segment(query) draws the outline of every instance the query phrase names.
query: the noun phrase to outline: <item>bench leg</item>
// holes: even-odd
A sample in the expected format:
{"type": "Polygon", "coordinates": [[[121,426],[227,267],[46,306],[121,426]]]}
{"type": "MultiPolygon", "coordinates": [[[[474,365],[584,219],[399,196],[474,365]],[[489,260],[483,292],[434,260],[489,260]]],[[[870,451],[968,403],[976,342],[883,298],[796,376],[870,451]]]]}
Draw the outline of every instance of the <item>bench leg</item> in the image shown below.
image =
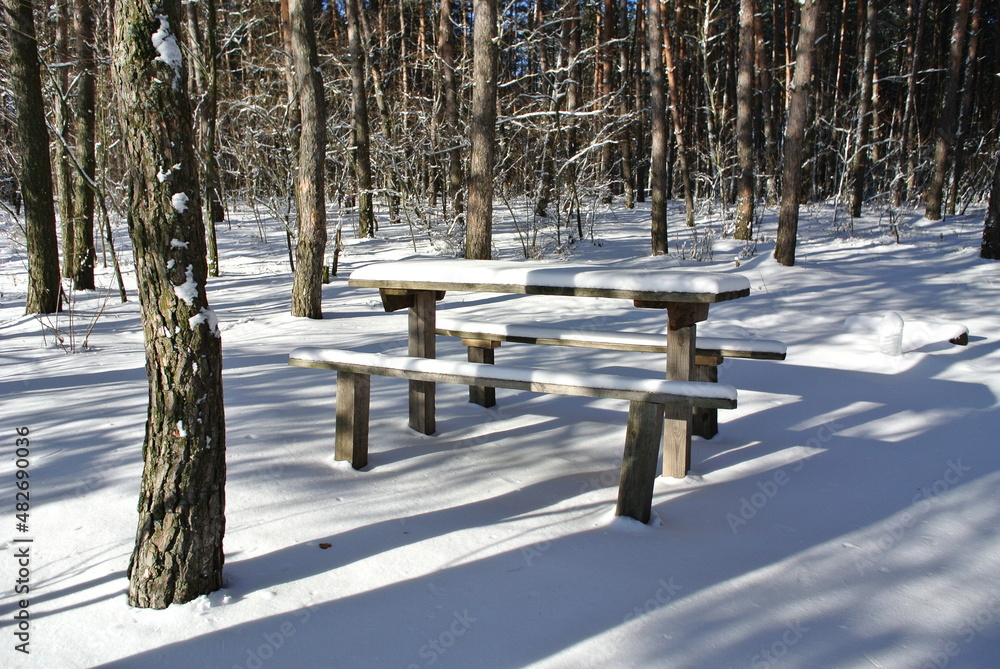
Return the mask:
{"type": "MultiPolygon", "coordinates": [[[[408,319],[408,354],[415,357],[436,358],[436,294],[432,291],[419,291],[414,293],[413,305],[409,308],[408,319]]],[[[436,384],[432,382],[410,380],[409,385],[409,427],[423,434],[430,435],[436,431],[435,418],[435,406],[436,384]]]]}
{"type": "MultiPolygon", "coordinates": [[[[469,386],[469,402],[488,408],[496,405],[496,393],[495,388],[484,386],[474,386],[469,386]]],[[[495,349],[475,346],[468,346],[468,361],[473,363],[494,364],[495,360],[495,349]]]]}
{"type": "MultiPolygon", "coordinates": [[[[718,410],[713,408],[707,408],[695,407],[693,413],[692,433],[706,439],[710,439],[718,433],[718,410]]],[[[714,365],[695,365],[692,381],[718,383],[718,367],[714,365]]]]}
{"type": "Polygon", "coordinates": [[[367,466],[368,452],[370,396],[370,375],[340,371],[337,375],[335,459],[339,461],[349,461],[356,470],[367,466]]]}
{"type": "Polygon", "coordinates": [[[632,401],[630,406],[616,512],[616,516],[629,516],[645,524],[649,521],[651,513],[651,504],[664,417],[664,406],[660,404],[632,401]]]}
{"type": "MultiPolygon", "coordinates": [[[[665,406],[665,415],[663,437],[663,475],[669,477],[684,478],[689,470],[692,427],[692,408],[688,406],[665,406]]],[[[695,361],[696,324],[683,322],[676,324],[672,316],[668,332],[667,379],[686,381],[691,380],[695,361]]]]}

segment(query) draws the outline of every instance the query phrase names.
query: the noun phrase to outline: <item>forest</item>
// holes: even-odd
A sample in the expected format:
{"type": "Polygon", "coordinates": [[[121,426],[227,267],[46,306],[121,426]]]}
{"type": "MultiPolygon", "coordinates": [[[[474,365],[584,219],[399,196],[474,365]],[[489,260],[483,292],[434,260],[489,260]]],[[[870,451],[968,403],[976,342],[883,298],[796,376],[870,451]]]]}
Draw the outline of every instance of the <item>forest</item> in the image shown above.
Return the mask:
{"type": "MultiPolygon", "coordinates": [[[[988,199],[997,168],[1000,47],[996,4],[977,0],[678,1],[653,3],[619,2],[350,0],[291,4],[308,14],[322,86],[324,200],[353,210],[354,235],[373,236],[379,225],[406,222],[416,233],[436,235],[462,256],[466,224],[475,225],[479,176],[475,176],[477,76],[474,53],[476,11],[495,14],[493,122],[479,138],[490,146],[489,206],[530,203],[530,226],[555,226],[566,244],[582,237],[581,211],[654,199],[653,253],[669,251],[665,213],[657,225],[656,193],[684,203],[684,215],[672,217],[669,226],[692,225],[706,211],[722,216],[725,234],[751,240],[756,207],[776,205],[793,172],[798,202],[833,200],[842,209],[845,228],[866,207],[892,212],[902,207],[924,207],[932,220],[988,199]],[[794,81],[800,33],[806,26],[814,33],[812,73],[797,89],[794,81]],[[789,143],[794,93],[804,93],[799,142],[789,143]],[[785,155],[795,144],[799,157],[785,155]]],[[[245,205],[287,222],[290,252],[298,231],[294,191],[302,120],[296,84],[289,1],[202,0],[184,3],[180,35],[208,222],[222,222],[227,208],[245,205]]],[[[125,218],[126,184],[122,141],[124,124],[113,96],[114,3],[55,0],[50,3],[6,0],[7,16],[17,7],[33,9],[42,92],[30,114],[44,119],[63,247],[61,272],[83,289],[91,285],[94,237],[125,218]]],[[[8,210],[18,201],[21,149],[7,27],[3,48],[0,174],[8,210]]],[[[212,224],[207,245],[214,265],[212,224]]],[[[543,252],[526,244],[526,257],[543,252]]]]}

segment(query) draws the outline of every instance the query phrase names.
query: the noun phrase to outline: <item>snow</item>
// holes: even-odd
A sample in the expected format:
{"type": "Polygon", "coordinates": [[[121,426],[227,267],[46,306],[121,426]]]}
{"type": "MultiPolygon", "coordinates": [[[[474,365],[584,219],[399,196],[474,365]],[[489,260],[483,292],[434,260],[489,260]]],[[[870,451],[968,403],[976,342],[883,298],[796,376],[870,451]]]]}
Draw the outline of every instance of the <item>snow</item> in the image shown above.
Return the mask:
{"type": "MultiPolygon", "coordinates": [[[[458,332],[479,333],[487,336],[514,337],[534,339],[557,339],[567,341],[600,343],[609,345],[662,347],[666,345],[665,323],[663,332],[658,334],[617,331],[602,331],[573,329],[562,327],[557,323],[541,325],[533,325],[518,323],[504,323],[473,321],[444,317],[440,317],[436,319],[436,328],[458,332]]],[[[786,346],[780,341],[761,339],[742,339],[698,336],[698,348],[719,350],[723,349],[780,356],[786,354],[786,346]]]]}
{"type": "Polygon", "coordinates": [[[187,209],[189,201],[189,196],[184,193],[176,193],[172,195],[171,202],[172,206],[179,214],[183,214],[187,209]]]}
{"type": "MultiPolygon", "coordinates": [[[[754,255],[740,242],[716,238],[713,261],[648,256],[648,210],[602,212],[593,225],[599,245],[576,243],[571,261],[639,270],[672,268],[745,277],[752,295],[714,305],[698,335],[776,339],[789,346],[784,362],[729,360],[720,367],[720,380],[739,388],[739,409],[720,412],[720,435],[693,443],[691,473],[684,479],[656,479],[651,525],[613,519],[628,402],[501,391],[492,410],[467,403],[465,387],[438,385],[437,434],[427,437],[407,429],[406,381],[373,377],[370,465],[360,472],[332,459],[335,395],[333,376],[287,366],[288,353],[300,346],[345,348],[369,353],[406,354],[406,312],[384,313],[377,290],[349,287],[346,277],[362,266],[413,255],[408,226],[380,225],[378,240],[345,239],[340,275],[324,288],[324,321],[289,317],[290,282],[282,224],[241,212],[219,231],[222,275],[205,286],[223,338],[228,467],[225,588],[186,604],[155,612],[127,607],[125,574],[134,541],[146,404],[143,337],[126,232],[114,230],[131,297],[126,304],[107,298],[112,272],[98,268],[101,290],[70,292],[72,312],[38,318],[23,316],[27,276],[23,240],[14,224],[0,217],[0,613],[4,622],[0,662],[5,667],[446,667],[855,668],[993,668],[1000,648],[1000,455],[996,440],[1000,381],[1000,265],[978,259],[983,209],[935,223],[901,211],[902,244],[879,225],[880,211],[855,221],[855,237],[836,232],[831,209],[816,205],[802,210],[797,266],[781,267],[770,258],[776,216],[767,211],[754,255]],[[21,426],[30,429],[30,519],[27,533],[15,531],[15,439],[21,426]],[[900,356],[879,353],[878,325],[889,310],[905,322],[900,356]],[[15,594],[16,539],[31,538],[30,593],[15,594]],[[16,653],[13,620],[21,599],[29,599],[31,655],[16,653]],[[969,331],[968,346],[954,346],[929,324],[956,324],[969,331]],[[88,347],[69,355],[70,335],[91,327],[88,347]]],[[[663,333],[665,314],[615,299],[449,292],[438,305],[440,315],[466,320],[558,324],[567,328],[663,333]]],[[[662,379],[662,355],[506,344],[496,351],[497,364],[662,379]]],[[[500,260],[514,260],[521,251],[515,229],[498,218],[495,243],[500,260]]],[[[466,351],[458,340],[438,338],[438,357],[461,362],[466,351]]],[[[671,244],[692,240],[672,202],[671,244]]],[[[435,255],[431,241],[417,235],[420,255],[435,255]]]]}
{"type": "Polygon", "coordinates": [[[152,35],[152,43],[158,54],[155,60],[167,64],[175,71],[175,82],[180,76],[183,64],[183,57],[175,35],[171,31],[168,17],[159,13],[156,17],[159,22],[158,30],[152,35]]]}
{"type": "MultiPolygon", "coordinates": [[[[688,396],[704,396],[733,401],[737,399],[736,390],[726,384],[714,384],[709,389],[702,383],[632,378],[612,375],[518,367],[506,365],[492,365],[487,371],[490,379],[529,383],[553,384],[577,388],[593,387],[623,393],[641,393],[688,396]]],[[[373,368],[396,368],[407,371],[449,375],[461,377],[481,378],[485,376],[482,363],[417,358],[406,356],[323,348],[301,347],[290,352],[290,358],[306,361],[335,363],[373,368]]]]}
{"type": "Polygon", "coordinates": [[[750,288],[750,281],[743,275],[685,271],[653,272],[643,269],[616,268],[609,269],[576,263],[547,263],[497,260],[493,261],[421,260],[403,262],[375,263],[354,271],[351,275],[351,283],[387,281],[413,281],[476,284],[485,284],[498,287],[510,286],[515,290],[521,286],[568,287],[608,290],[665,293],[685,292],[704,293],[721,293],[742,291],[750,288]]]}
{"type": "Polygon", "coordinates": [[[189,306],[193,306],[198,296],[198,283],[194,280],[193,265],[188,265],[185,271],[186,280],[184,284],[174,286],[174,292],[177,297],[189,306]]]}

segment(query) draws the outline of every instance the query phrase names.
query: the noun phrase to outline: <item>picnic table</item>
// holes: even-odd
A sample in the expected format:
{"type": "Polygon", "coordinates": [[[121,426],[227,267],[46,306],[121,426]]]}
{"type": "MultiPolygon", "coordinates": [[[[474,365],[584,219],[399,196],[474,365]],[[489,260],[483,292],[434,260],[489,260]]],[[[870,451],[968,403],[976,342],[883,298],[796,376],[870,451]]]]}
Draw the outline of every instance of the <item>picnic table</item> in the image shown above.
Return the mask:
{"type": "MultiPolygon", "coordinates": [[[[386,312],[408,309],[408,352],[411,357],[436,358],[436,304],[449,291],[564,296],[597,297],[631,300],[637,308],[665,309],[667,318],[667,380],[692,381],[695,362],[697,323],[707,320],[711,304],[749,296],[749,280],[742,275],[678,270],[656,270],[621,268],[610,265],[452,259],[418,259],[375,263],[356,270],[350,275],[349,286],[378,288],[386,312]]],[[[668,406],[664,412],[663,449],[663,476],[684,477],[689,469],[692,413],[690,407],[668,406]]],[[[435,382],[411,380],[409,384],[409,426],[428,436],[435,432],[435,382]]]]}

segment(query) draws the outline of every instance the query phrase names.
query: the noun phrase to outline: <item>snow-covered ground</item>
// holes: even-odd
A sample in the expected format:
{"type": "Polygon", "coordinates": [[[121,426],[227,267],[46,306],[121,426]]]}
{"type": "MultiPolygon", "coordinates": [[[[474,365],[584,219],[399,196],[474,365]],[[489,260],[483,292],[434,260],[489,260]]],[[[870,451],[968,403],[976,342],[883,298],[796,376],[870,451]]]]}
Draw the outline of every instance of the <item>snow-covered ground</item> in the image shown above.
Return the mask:
{"type": "MultiPolygon", "coordinates": [[[[225,589],[163,612],[128,608],[125,573],[135,532],[146,394],[142,336],[134,289],[125,305],[103,291],[74,295],[73,311],[41,320],[24,316],[25,255],[9,222],[0,231],[0,664],[5,667],[567,667],[827,667],[1000,667],[1000,420],[1000,265],[978,259],[982,211],[933,223],[904,212],[900,244],[880,216],[855,221],[853,238],[834,230],[830,208],[803,208],[797,266],[777,266],[766,238],[748,255],[740,242],[688,238],[686,258],[648,256],[648,210],[603,213],[594,223],[594,240],[575,244],[571,260],[650,269],[677,267],[742,274],[753,284],[751,297],[716,305],[699,332],[781,339],[789,345],[786,362],[728,360],[720,377],[738,388],[740,407],[720,415],[720,435],[694,444],[692,473],[684,480],[657,479],[650,526],[613,517],[627,406],[625,402],[502,391],[493,410],[469,404],[462,386],[438,386],[438,433],[428,438],[406,428],[405,381],[373,378],[370,465],[362,472],[332,461],[334,374],[288,367],[287,352],[303,344],[405,354],[405,313],[384,314],[376,290],[348,288],[349,271],[369,263],[415,255],[409,227],[383,224],[379,240],[347,240],[338,275],[324,290],[324,321],[293,319],[287,313],[291,283],[282,229],[247,213],[220,227],[223,275],[208,286],[223,335],[228,444],[225,589]],[[17,428],[30,429],[30,516],[28,532],[16,531],[15,481],[17,428]],[[880,325],[889,310],[903,318],[903,355],[883,354],[880,325]],[[28,599],[30,656],[15,651],[21,599],[28,599]],[[29,594],[17,594],[18,556],[30,537],[29,594]],[[968,347],[947,343],[957,324],[971,332],[968,347]]],[[[662,333],[665,314],[614,300],[449,293],[438,308],[443,315],[662,333]]],[[[508,344],[497,352],[498,363],[660,377],[663,359],[644,354],[508,344]]],[[[495,257],[515,259],[522,250],[513,228],[499,224],[495,257]]],[[[439,357],[463,358],[459,342],[439,340],[439,357]]],[[[417,232],[419,255],[435,255],[435,246],[417,232]]],[[[774,219],[768,215],[762,233],[773,239],[774,219]]]]}

